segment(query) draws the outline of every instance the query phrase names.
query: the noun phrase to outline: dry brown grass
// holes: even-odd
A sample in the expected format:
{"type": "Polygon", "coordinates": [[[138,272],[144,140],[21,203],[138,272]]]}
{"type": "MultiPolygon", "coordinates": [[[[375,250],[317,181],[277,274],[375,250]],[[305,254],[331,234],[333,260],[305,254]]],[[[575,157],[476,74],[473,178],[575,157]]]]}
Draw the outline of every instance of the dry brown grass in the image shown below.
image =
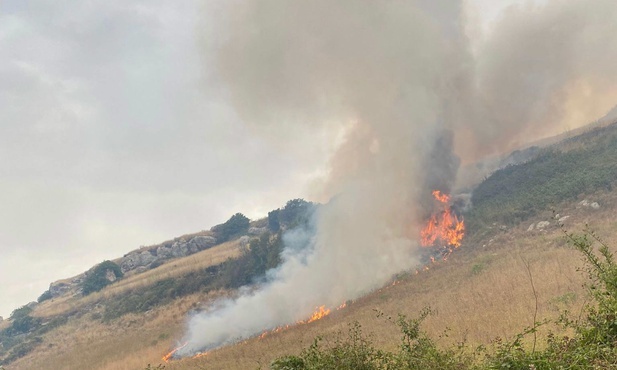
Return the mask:
{"type": "Polygon", "coordinates": [[[93,304],[102,300],[111,299],[116,296],[125,293],[130,290],[142,288],[153,284],[161,280],[181,276],[191,271],[222,263],[227,259],[237,257],[240,253],[238,241],[231,241],[197,253],[186,257],[172,260],[154,269],[142,273],[129,276],[105,288],[99,292],[93,293],[85,297],[78,297],[62,296],[49,301],[46,301],[39,305],[33,315],[41,317],[45,317],[62,314],[80,309],[85,306],[93,304]]]}
{"type": "MultiPolygon", "coordinates": [[[[580,255],[566,244],[560,229],[553,226],[544,231],[526,232],[529,222],[504,232],[498,231],[479,246],[466,245],[446,262],[431,266],[430,270],[404,279],[400,284],[382,289],[356,301],[348,307],[314,323],[298,326],[260,340],[254,339],[218,350],[198,359],[184,359],[166,364],[166,369],[177,370],[204,368],[213,369],[253,369],[259,366],[266,368],[272,359],[285,354],[296,353],[310,344],[318,334],[330,339],[339,331],[345,331],[348,324],[357,320],[381,348],[393,349],[398,343],[399,331],[392,323],[376,316],[376,310],[395,316],[400,313],[414,317],[425,307],[430,306],[436,313],[425,321],[423,328],[435,339],[449,327],[449,336],[438,340],[440,344],[447,345],[466,339],[470,345],[487,344],[496,337],[509,338],[532,324],[536,304],[525,262],[529,265],[538,299],[538,319],[553,319],[565,308],[577,315],[585,302],[584,276],[575,270],[583,264],[580,255]]],[[[46,335],[39,350],[12,365],[9,369],[144,369],[148,363],[159,364],[163,355],[173,347],[181,336],[187,311],[228,292],[214,292],[207,296],[193,295],[142,315],[128,315],[108,325],[92,320],[89,313],[46,335]]],[[[587,222],[604,237],[609,245],[617,246],[617,217],[614,213],[617,195],[600,193],[593,198],[602,204],[601,210],[596,211],[571,204],[560,209],[561,215],[571,215],[565,225],[571,230],[579,230],[587,222]]],[[[533,221],[550,218],[552,214],[548,212],[533,221]]],[[[174,274],[172,267],[168,266],[164,273],[174,274]]],[[[189,268],[191,261],[177,267],[189,268]]],[[[191,266],[202,266],[197,261],[191,266]]]]}

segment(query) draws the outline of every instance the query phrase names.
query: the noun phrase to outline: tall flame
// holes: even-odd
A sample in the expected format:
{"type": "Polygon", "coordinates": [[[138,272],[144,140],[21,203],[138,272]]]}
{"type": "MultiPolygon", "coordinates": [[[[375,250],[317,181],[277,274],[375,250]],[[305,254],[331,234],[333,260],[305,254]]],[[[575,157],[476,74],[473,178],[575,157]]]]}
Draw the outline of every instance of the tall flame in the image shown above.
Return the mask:
{"type": "Polygon", "coordinates": [[[433,214],[421,232],[421,244],[426,247],[430,246],[434,246],[437,241],[443,243],[446,248],[451,247],[458,248],[461,244],[465,231],[464,221],[459,219],[449,206],[450,196],[435,189],[432,193],[433,197],[438,201],[441,206],[439,211],[433,214]]]}

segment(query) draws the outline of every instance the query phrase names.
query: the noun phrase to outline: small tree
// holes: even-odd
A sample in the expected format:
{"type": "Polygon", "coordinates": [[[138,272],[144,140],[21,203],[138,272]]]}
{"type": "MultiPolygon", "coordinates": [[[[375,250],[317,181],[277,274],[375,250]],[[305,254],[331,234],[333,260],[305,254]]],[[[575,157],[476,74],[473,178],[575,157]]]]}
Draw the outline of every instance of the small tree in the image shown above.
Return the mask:
{"type": "Polygon", "coordinates": [[[124,277],[120,267],[116,263],[107,260],[96,266],[91,273],[87,274],[82,287],[84,296],[94,292],[99,291],[113,282],[107,277],[110,273],[114,275],[114,280],[124,277]]]}
{"type": "Polygon", "coordinates": [[[249,228],[250,222],[249,218],[248,218],[241,213],[237,213],[224,223],[213,228],[217,235],[217,239],[223,242],[247,233],[249,228]]]}

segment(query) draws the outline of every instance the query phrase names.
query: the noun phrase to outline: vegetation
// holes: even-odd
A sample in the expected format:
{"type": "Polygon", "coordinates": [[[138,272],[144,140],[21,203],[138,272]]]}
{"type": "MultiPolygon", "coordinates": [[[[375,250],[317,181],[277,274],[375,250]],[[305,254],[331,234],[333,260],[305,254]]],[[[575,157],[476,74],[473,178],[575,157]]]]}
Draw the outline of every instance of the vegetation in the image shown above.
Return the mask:
{"type": "Polygon", "coordinates": [[[41,335],[67,322],[67,317],[58,317],[45,321],[40,318],[31,316],[32,308],[28,306],[24,306],[13,311],[10,318],[12,324],[3,330],[0,330],[0,365],[7,364],[26,355],[36,348],[42,341],[41,335]]]}
{"type": "Polygon", "coordinates": [[[308,223],[312,214],[316,207],[314,203],[306,201],[302,199],[294,199],[287,202],[283,208],[274,210],[268,213],[268,226],[271,231],[276,232],[282,229],[291,229],[300,225],[304,225],[308,223]]]}
{"type": "Polygon", "coordinates": [[[84,296],[94,292],[99,291],[117,279],[122,278],[123,274],[120,267],[115,263],[111,261],[104,261],[94,268],[91,273],[86,274],[82,287],[84,296]],[[113,278],[109,279],[109,274],[113,274],[113,278]]]}
{"type": "Polygon", "coordinates": [[[103,320],[108,321],[132,312],[145,312],[155,307],[169,303],[175,299],[199,292],[205,293],[219,289],[233,289],[253,283],[259,278],[265,275],[266,271],[279,265],[282,246],[280,234],[263,233],[259,238],[252,239],[240,257],[226,260],[222,263],[193,271],[181,276],[160,280],[150,286],[128,290],[111,301],[100,302],[105,306],[103,320]]]}
{"type": "Polygon", "coordinates": [[[583,235],[575,235],[564,231],[567,239],[585,257],[587,274],[589,278],[588,288],[594,304],[586,305],[586,316],[580,320],[571,320],[567,311],[562,314],[560,324],[574,332],[573,336],[560,336],[549,333],[541,345],[537,345],[536,332],[543,323],[537,322],[510,341],[496,340],[494,348],[481,347],[471,350],[464,344],[442,350],[420,329],[420,325],[431,311],[425,310],[418,319],[409,319],[401,315],[396,322],[402,335],[402,340],[397,351],[383,351],[376,348],[367,336],[363,336],[359,323],[353,325],[346,339],[337,338],[332,345],[322,346],[320,338],[298,355],[280,357],[272,362],[271,369],[278,370],[348,369],[470,369],[485,370],[509,369],[532,370],[569,369],[576,370],[617,368],[617,264],[608,246],[594,233],[589,231],[583,235]],[[532,344],[525,346],[524,338],[534,335],[532,344]]]}
{"type": "Polygon", "coordinates": [[[472,231],[481,229],[483,225],[495,222],[510,225],[517,224],[543,210],[567,200],[575,200],[580,194],[592,192],[603,188],[610,190],[617,179],[617,126],[611,126],[606,128],[598,129],[579,137],[571,139],[560,147],[550,148],[542,151],[534,158],[522,164],[509,166],[495,172],[474,190],[472,198],[473,209],[466,217],[466,223],[472,231]]]}
{"type": "Polygon", "coordinates": [[[216,237],[219,242],[223,242],[227,241],[244,234],[248,231],[250,223],[249,219],[241,213],[235,213],[229,220],[222,224],[216,226],[211,229],[215,232],[216,237]]]}
{"type": "Polygon", "coordinates": [[[52,294],[50,290],[47,290],[39,296],[37,300],[38,303],[41,303],[45,301],[53,298],[52,294]]]}

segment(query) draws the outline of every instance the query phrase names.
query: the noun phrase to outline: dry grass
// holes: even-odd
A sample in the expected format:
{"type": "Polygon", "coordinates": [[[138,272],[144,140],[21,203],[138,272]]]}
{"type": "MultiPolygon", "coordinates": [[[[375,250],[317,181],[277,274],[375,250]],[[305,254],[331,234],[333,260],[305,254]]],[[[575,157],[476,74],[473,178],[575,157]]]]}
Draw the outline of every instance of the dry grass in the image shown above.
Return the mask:
{"type": "MultiPolygon", "coordinates": [[[[526,232],[529,222],[504,232],[498,231],[478,246],[466,245],[446,262],[431,266],[429,271],[407,277],[399,284],[385,288],[356,301],[348,307],[314,323],[298,326],[261,340],[253,339],[215,351],[205,357],[175,361],[165,365],[166,369],[177,370],[202,368],[215,369],[254,369],[260,366],[266,368],[272,359],[285,354],[296,353],[310,344],[317,335],[323,335],[327,340],[346,328],[349,322],[361,322],[364,332],[371,334],[379,347],[391,349],[398,344],[399,330],[384,318],[376,318],[376,310],[395,316],[400,313],[415,317],[422,308],[429,306],[437,313],[427,318],[423,328],[435,339],[449,327],[449,336],[439,339],[439,344],[448,345],[466,339],[470,345],[487,344],[497,337],[508,338],[532,325],[536,303],[525,263],[529,265],[538,299],[538,319],[555,319],[562,309],[568,309],[576,316],[586,301],[586,292],[583,286],[584,276],[575,270],[583,264],[580,255],[566,244],[560,229],[553,226],[544,231],[526,232]]],[[[213,292],[207,296],[193,295],[142,315],[127,315],[107,325],[91,320],[91,314],[87,314],[46,335],[39,350],[11,365],[10,369],[144,369],[148,363],[159,364],[162,356],[174,346],[182,334],[186,313],[200,304],[229,293],[213,292]]],[[[617,235],[612,235],[617,227],[617,217],[614,213],[617,203],[617,194],[600,193],[588,199],[601,202],[602,208],[596,211],[571,204],[560,209],[561,215],[570,215],[565,225],[571,230],[577,230],[587,223],[604,237],[609,245],[617,246],[617,235]]],[[[189,269],[193,266],[205,266],[203,256],[191,263],[191,256],[175,267],[189,269]]],[[[157,275],[143,275],[153,279],[175,273],[171,263],[157,275]]],[[[552,214],[548,212],[534,221],[550,218],[552,214]]],[[[233,253],[234,248],[227,245],[226,253],[233,253]]],[[[221,258],[227,255],[221,250],[221,258]]],[[[116,289],[128,289],[125,285],[116,289]]]]}
{"type": "Polygon", "coordinates": [[[191,271],[222,263],[227,259],[236,257],[240,254],[239,241],[231,241],[183,258],[175,259],[156,268],[142,273],[129,276],[105,288],[99,292],[93,293],[85,297],[78,297],[62,296],[49,301],[46,301],[39,305],[33,315],[41,317],[45,317],[62,314],[80,309],[85,306],[93,304],[102,300],[111,299],[130,290],[142,288],[153,284],[161,280],[181,276],[191,271]]]}

